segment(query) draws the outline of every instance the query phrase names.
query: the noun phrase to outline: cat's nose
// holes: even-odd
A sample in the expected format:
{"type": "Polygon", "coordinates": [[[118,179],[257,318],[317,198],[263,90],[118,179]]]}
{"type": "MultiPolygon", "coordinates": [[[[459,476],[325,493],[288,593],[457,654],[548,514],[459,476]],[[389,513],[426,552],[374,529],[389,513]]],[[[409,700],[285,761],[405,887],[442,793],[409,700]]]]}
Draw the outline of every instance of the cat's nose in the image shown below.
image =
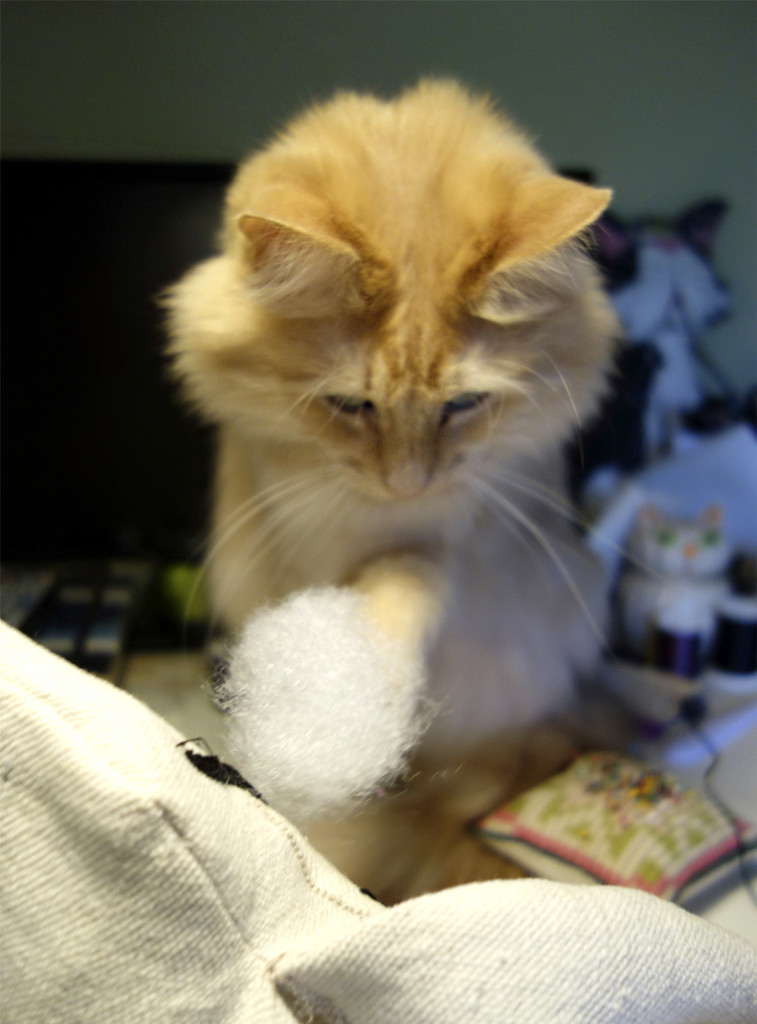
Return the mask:
{"type": "Polygon", "coordinates": [[[695,558],[697,554],[699,549],[697,544],[693,542],[687,544],[682,548],[684,557],[688,560],[695,558]]]}
{"type": "Polygon", "coordinates": [[[416,459],[411,459],[395,464],[388,469],[385,476],[385,482],[388,489],[397,497],[408,498],[418,497],[429,487],[431,473],[428,466],[416,459]]]}

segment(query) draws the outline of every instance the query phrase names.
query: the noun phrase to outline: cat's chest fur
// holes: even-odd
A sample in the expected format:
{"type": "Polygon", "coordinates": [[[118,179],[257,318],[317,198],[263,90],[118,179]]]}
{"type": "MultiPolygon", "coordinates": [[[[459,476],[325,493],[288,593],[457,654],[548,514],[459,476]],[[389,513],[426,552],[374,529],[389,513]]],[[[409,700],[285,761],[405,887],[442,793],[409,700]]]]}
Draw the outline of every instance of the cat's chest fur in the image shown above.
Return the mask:
{"type": "Polygon", "coordinates": [[[529,527],[504,525],[498,515],[483,511],[466,543],[461,544],[452,574],[453,583],[448,611],[429,657],[430,672],[429,695],[437,706],[426,740],[426,746],[441,754],[455,755],[506,729],[520,727],[562,707],[570,697],[572,682],[590,669],[605,625],[605,591],[603,571],[590,553],[556,516],[530,509],[531,523],[540,535],[538,540],[529,527]]]}

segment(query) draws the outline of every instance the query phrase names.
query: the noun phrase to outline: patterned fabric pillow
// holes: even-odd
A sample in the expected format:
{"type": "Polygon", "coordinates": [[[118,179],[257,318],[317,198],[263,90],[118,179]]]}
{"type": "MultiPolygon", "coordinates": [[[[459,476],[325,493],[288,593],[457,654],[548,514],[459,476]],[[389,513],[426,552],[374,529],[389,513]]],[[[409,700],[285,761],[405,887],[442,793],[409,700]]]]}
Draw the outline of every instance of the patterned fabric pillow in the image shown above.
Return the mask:
{"type": "Polygon", "coordinates": [[[608,752],[596,752],[578,757],[568,769],[501,807],[478,822],[479,833],[491,848],[521,865],[530,873],[558,881],[593,882],[633,887],[679,903],[688,899],[733,868],[741,858],[753,858],[757,850],[757,831],[739,819],[730,819],[706,794],[683,787],[669,774],[654,770],[636,759],[608,752]]]}

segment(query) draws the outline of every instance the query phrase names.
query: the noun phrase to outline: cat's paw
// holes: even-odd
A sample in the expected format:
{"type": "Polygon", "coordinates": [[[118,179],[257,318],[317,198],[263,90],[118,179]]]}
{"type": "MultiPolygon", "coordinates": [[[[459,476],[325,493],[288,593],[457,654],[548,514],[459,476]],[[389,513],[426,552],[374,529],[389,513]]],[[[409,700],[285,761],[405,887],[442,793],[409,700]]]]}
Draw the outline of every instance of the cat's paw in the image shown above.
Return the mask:
{"type": "Polygon", "coordinates": [[[365,614],[380,631],[408,651],[411,658],[427,648],[440,629],[446,604],[449,597],[449,582],[447,569],[440,558],[407,551],[387,555],[370,560],[356,572],[351,582],[355,589],[366,597],[365,614]]]}
{"type": "Polygon", "coordinates": [[[328,812],[348,807],[357,798],[364,797],[402,771],[407,754],[421,735],[428,715],[419,712],[420,695],[424,680],[422,662],[408,653],[407,647],[391,640],[370,619],[366,597],[350,588],[326,588],[301,591],[281,605],[257,612],[247,623],[231,656],[228,676],[218,695],[230,713],[230,749],[237,765],[274,807],[298,823],[328,812]]]}

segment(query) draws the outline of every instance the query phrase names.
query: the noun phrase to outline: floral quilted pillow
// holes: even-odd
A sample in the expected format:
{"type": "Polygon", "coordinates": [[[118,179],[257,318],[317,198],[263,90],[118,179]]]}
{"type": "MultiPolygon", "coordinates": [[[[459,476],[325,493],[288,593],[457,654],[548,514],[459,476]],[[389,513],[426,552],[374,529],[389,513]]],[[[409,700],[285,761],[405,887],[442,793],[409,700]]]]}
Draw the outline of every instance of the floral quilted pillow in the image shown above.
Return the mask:
{"type": "Polygon", "coordinates": [[[636,759],[608,752],[596,752],[578,757],[567,770],[509,802],[477,823],[480,834],[489,847],[516,862],[532,874],[559,881],[594,882],[633,887],[681,903],[734,867],[741,858],[754,857],[757,852],[757,832],[739,819],[730,819],[709,797],[697,790],[683,787],[669,774],[654,770],[636,759]]]}

